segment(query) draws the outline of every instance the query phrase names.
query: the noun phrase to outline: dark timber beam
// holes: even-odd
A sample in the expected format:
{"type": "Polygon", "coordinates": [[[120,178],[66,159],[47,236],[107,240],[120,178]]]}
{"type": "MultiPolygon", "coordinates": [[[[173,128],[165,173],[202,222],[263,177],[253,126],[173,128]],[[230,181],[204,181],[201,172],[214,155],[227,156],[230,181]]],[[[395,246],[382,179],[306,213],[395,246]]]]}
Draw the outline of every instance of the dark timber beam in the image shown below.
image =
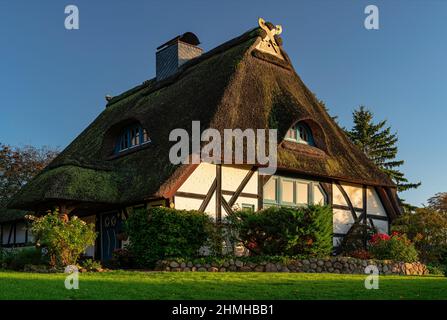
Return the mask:
{"type": "Polygon", "coordinates": [[[388,199],[388,195],[384,189],[385,188],[379,187],[375,187],[375,190],[383,206],[384,207],[389,218],[394,218],[396,215],[396,213],[392,204],[389,198],[388,199]]]}
{"type": "Polygon", "coordinates": [[[367,235],[368,237],[366,228],[367,224],[367,189],[366,185],[363,185],[362,188],[362,195],[363,213],[363,222],[365,226],[363,229],[363,241],[364,247],[366,250],[367,246],[367,240],[368,242],[367,235]]]}
{"type": "Polygon", "coordinates": [[[264,179],[264,175],[262,175],[258,173],[257,189],[258,197],[258,210],[262,210],[263,208],[263,195],[264,179]]]}
{"type": "Polygon", "coordinates": [[[217,163],[216,168],[216,216],[216,220],[219,224],[220,223],[222,219],[222,165],[217,163]]]}
{"type": "MultiPolygon", "coordinates": [[[[225,211],[226,211],[227,215],[232,215],[233,213],[233,209],[232,211],[231,206],[227,202],[223,196],[221,196],[221,200],[222,206],[223,206],[225,211]]],[[[220,219],[219,223],[221,221],[220,219]]]]}
{"type": "Polygon", "coordinates": [[[200,212],[204,212],[210,201],[214,192],[215,192],[217,185],[217,179],[215,178],[202,203],[199,209],[200,212]]]}
{"type": "Polygon", "coordinates": [[[206,199],[206,195],[199,194],[195,193],[185,192],[178,192],[177,191],[176,196],[181,197],[196,199],[202,200],[206,199]]]}
{"type": "Polygon", "coordinates": [[[11,244],[11,239],[13,235],[14,229],[14,223],[11,223],[11,224],[9,232],[8,241],[7,243],[8,245],[11,244]]]}
{"type": "Polygon", "coordinates": [[[342,194],[345,200],[349,207],[352,216],[354,221],[358,220],[357,219],[357,216],[354,208],[351,201],[350,201],[349,197],[344,189],[340,183],[341,182],[336,181],[335,183],[338,188],[342,194]]]}
{"type": "Polygon", "coordinates": [[[244,178],[236,190],[234,194],[230,199],[228,202],[228,204],[230,207],[231,208],[237,200],[243,190],[246,186],[249,181],[252,177],[255,172],[256,172],[256,168],[254,167],[253,166],[244,178]]]}

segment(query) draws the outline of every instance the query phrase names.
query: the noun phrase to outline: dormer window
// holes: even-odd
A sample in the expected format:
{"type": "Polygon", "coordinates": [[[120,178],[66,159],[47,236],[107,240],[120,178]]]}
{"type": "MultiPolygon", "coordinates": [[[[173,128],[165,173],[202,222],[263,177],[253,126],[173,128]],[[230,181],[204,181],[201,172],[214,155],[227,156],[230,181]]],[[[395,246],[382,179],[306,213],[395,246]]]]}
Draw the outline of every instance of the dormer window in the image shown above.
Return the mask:
{"type": "Polygon", "coordinates": [[[312,133],[309,127],[304,123],[300,122],[291,127],[288,131],[285,138],[287,140],[314,146],[314,143],[312,133]]]}
{"type": "Polygon", "coordinates": [[[147,143],[151,142],[147,130],[138,124],[134,124],[123,129],[117,140],[115,151],[115,153],[119,153],[136,147],[147,143]]]}

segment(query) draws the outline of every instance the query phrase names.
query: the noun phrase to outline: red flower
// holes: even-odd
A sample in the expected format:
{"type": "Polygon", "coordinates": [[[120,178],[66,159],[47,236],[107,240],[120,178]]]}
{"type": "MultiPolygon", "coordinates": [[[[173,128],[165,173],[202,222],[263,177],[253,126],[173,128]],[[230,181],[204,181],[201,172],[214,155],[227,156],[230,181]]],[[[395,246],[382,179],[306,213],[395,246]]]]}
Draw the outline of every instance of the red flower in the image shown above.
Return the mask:
{"type": "Polygon", "coordinates": [[[387,241],[391,239],[392,238],[388,235],[383,233],[377,233],[373,235],[370,240],[370,243],[374,244],[380,241],[387,241]]]}
{"type": "Polygon", "coordinates": [[[258,246],[256,242],[250,242],[247,244],[247,248],[250,250],[254,250],[257,249],[258,246]]]}

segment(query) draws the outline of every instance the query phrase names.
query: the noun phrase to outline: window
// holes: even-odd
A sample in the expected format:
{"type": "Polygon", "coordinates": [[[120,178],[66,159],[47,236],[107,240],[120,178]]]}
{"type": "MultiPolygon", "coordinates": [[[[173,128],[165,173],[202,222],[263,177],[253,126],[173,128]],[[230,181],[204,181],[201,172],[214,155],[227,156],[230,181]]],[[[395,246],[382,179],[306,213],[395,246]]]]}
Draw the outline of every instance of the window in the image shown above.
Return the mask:
{"type": "Polygon", "coordinates": [[[314,146],[314,143],[311,131],[309,127],[304,123],[300,122],[290,128],[287,133],[285,139],[287,140],[310,145],[314,146]]]}
{"type": "Polygon", "coordinates": [[[323,205],[327,203],[327,198],[325,193],[319,183],[317,182],[295,179],[276,176],[272,176],[264,186],[264,198],[265,208],[272,205],[283,206],[300,206],[312,204],[319,204],[323,205]]]}
{"type": "Polygon", "coordinates": [[[274,201],[276,202],[277,200],[277,178],[273,177],[271,177],[265,185],[264,188],[264,199],[274,201]]]}
{"type": "Polygon", "coordinates": [[[142,126],[137,124],[138,125],[133,125],[125,128],[121,133],[116,144],[115,153],[117,153],[139,146],[150,142],[151,141],[148,134],[146,129],[142,128],[142,126]]]}
{"type": "Polygon", "coordinates": [[[322,188],[319,184],[314,184],[313,201],[314,204],[318,205],[322,205],[326,204],[327,200],[326,199],[326,195],[322,188]]]}
{"type": "Polygon", "coordinates": [[[242,206],[242,210],[245,210],[253,212],[255,211],[255,205],[251,204],[247,204],[243,203],[242,206]]]}
{"type": "Polygon", "coordinates": [[[281,191],[282,189],[281,196],[281,201],[285,203],[294,203],[294,190],[295,184],[293,180],[287,180],[283,179],[281,182],[281,191]]]}

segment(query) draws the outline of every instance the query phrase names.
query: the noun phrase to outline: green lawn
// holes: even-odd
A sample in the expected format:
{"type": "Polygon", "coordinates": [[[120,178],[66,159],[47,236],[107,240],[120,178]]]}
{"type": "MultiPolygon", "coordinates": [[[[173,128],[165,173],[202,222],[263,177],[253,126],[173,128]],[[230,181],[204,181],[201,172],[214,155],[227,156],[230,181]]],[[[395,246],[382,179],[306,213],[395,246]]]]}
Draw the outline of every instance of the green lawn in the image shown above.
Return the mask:
{"type": "Polygon", "coordinates": [[[0,299],[447,299],[447,278],[427,276],[423,277],[381,276],[379,290],[365,290],[364,285],[365,276],[359,275],[313,274],[281,273],[189,273],[133,272],[115,271],[117,272],[80,274],[79,290],[67,290],[64,286],[64,274],[40,274],[9,272],[0,272],[0,299]]]}

